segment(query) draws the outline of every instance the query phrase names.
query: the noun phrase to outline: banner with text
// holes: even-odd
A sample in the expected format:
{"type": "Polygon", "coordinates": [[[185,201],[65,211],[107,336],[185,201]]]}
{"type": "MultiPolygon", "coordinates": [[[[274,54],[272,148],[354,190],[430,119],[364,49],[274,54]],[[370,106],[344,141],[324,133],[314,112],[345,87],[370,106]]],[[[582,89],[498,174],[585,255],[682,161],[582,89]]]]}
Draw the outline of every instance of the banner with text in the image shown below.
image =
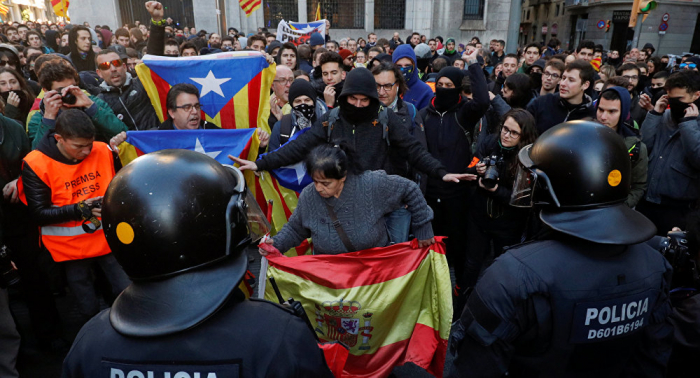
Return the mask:
{"type": "Polygon", "coordinates": [[[281,20],[278,25],[277,34],[277,40],[283,43],[290,42],[297,46],[308,42],[312,33],[317,32],[325,36],[326,20],[313,21],[308,23],[292,22],[286,22],[285,20],[281,20]]]}

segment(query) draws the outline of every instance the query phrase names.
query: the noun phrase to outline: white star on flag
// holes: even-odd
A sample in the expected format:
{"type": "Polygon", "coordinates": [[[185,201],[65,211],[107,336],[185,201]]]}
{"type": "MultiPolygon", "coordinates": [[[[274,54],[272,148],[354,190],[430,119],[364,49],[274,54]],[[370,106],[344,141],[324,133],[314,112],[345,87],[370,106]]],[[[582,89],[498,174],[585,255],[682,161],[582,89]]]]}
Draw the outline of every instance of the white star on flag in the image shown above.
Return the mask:
{"type": "Polygon", "coordinates": [[[299,162],[299,163],[293,165],[281,167],[282,168],[294,170],[296,174],[298,183],[300,186],[306,174],[305,168],[303,162],[299,162]]]}
{"type": "Polygon", "coordinates": [[[223,151],[206,152],[198,138],[197,137],[194,151],[197,152],[204,154],[214,159],[223,151]]]}
{"type": "Polygon", "coordinates": [[[214,75],[211,69],[208,74],[205,78],[189,78],[193,81],[201,85],[202,87],[200,95],[200,98],[206,96],[209,92],[213,92],[223,97],[225,97],[221,88],[221,84],[225,83],[231,80],[231,78],[225,78],[217,79],[214,75]]]}

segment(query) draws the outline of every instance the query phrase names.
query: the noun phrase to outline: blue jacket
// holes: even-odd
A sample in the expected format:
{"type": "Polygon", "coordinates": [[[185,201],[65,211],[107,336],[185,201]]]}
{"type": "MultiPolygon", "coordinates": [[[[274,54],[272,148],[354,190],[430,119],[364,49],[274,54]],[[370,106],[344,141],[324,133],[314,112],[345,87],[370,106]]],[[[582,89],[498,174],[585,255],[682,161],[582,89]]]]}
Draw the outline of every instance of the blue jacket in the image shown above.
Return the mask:
{"type": "Polygon", "coordinates": [[[429,105],[431,100],[434,96],[432,89],[427,84],[420,80],[418,72],[415,53],[413,49],[410,45],[406,44],[397,47],[392,56],[393,63],[396,63],[399,59],[408,58],[412,60],[414,67],[412,72],[409,77],[407,84],[409,90],[403,95],[403,100],[412,104],[419,110],[423,109],[429,105]]]}

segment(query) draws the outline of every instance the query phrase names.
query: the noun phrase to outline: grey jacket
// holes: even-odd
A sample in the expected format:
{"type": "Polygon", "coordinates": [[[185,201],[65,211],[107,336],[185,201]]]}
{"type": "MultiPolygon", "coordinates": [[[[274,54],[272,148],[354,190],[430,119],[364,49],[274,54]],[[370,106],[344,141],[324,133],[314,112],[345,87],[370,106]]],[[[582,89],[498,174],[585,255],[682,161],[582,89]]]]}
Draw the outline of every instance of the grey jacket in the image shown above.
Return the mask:
{"type": "Polygon", "coordinates": [[[642,140],[647,147],[649,156],[648,185],[646,196],[647,201],[658,204],[672,204],[680,202],[689,202],[697,200],[700,195],[700,186],[698,180],[700,173],[700,125],[696,117],[684,118],[677,125],[671,118],[669,109],[663,115],[653,111],[648,113],[641,130],[642,140]]]}
{"type": "Polygon", "coordinates": [[[287,223],[273,239],[275,247],[282,252],[299,245],[306,238],[313,238],[314,254],[337,254],[349,252],[345,247],[333,225],[325,203],[331,205],[339,220],[343,229],[357,251],[375,247],[383,247],[390,244],[384,219],[385,215],[405,205],[411,213],[411,222],[415,237],[421,241],[434,237],[431,222],[434,213],[427,204],[417,184],[405,178],[394,175],[388,175],[383,171],[366,171],[359,175],[348,175],[343,189],[339,198],[322,198],[313,185],[308,185],[301,193],[297,207],[287,223]]]}

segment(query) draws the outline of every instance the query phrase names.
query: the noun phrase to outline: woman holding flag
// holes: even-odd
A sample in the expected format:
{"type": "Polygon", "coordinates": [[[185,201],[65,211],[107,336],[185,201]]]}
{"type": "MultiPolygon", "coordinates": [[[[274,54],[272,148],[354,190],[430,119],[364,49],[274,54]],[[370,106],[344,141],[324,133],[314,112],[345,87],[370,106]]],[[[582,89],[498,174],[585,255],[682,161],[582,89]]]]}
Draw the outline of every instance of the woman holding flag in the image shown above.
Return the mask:
{"type": "MultiPolygon", "coordinates": [[[[411,224],[420,249],[435,243],[431,222],[434,214],[427,204],[417,184],[403,177],[387,174],[383,171],[367,171],[359,173],[353,171],[352,154],[347,147],[327,144],[318,146],[312,150],[305,160],[306,171],[311,174],[314,184],[308,186],[302,191],[295,211],[277,235],[264,241],[280,251],[285,251],[299,245],[304,239],[313,238],[315,254],[337,254],[387,246],[389,239],[384,219],[387,214],[405,205],[411,214],[411,224]]],[[[261,255],[268,255],[264,249],[260,248],[261,255]]]]}

